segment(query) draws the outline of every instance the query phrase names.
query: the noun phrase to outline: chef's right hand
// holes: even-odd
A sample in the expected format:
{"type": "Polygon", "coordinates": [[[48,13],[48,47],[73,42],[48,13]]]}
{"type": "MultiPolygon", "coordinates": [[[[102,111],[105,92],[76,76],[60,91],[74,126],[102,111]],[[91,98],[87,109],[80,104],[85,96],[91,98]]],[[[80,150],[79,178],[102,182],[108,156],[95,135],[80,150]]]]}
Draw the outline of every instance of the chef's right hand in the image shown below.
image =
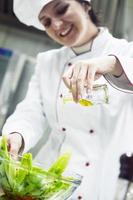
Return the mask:
{"type": "Polygon", "coordinates": [[[101,76],[106,74],[110,74],[114,76],[120,77],[122,75],[123,71],[123,69],[120,62],[119,61],[116,56],[110,55],[111,56],[106,56],[93,58],[84,60],[80,60],[74,63],[72,63],[72,66],[65,72],[63,76],[63,80],[67,88],[71,91],[73,96],[73,100],[77,103],[83,96],[84,95],[84,91],[87,90],[87,92],[92,90],[96,80],[100,78],[101,76]]]}
{"type": "Polygon", "coordinates": [[[23,139],[21,135],[22,134],[16,133],[12,133],[6,136],[7,137],[8,149],[9,153],[13,156],[11,157],[16,160],[23,144],[23,139]]]}

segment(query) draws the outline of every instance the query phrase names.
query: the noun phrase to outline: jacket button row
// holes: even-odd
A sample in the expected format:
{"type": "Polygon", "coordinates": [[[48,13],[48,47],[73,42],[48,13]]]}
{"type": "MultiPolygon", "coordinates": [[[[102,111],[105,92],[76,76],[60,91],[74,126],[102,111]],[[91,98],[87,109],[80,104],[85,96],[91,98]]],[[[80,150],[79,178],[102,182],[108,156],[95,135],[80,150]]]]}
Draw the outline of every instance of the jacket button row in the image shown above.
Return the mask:
{"type": "Polygon", "coordinates": [[[64,97],[62,96],[64,95],[60,94],[60,98],[64,97]]]}
{"type": "Polygon", "coordinates": [[[89,131],[90,134],[93,134],[94,132],[93,128],[92,130],[91,128],[89,131]]]}
{"type": "Polygon", "coordinates": [[[66,128],[62,128],[62,131],[66,131],[66,128]]]}
{"type": "Polygon", "coordinates": [[[69,61],[68,66],[72,66],[72,63],[70,62],[69,61]]]}
{"type": "Polygon", "coordinates": [[[78,200],[81,200],[82,198],[82,196],[78,196],[78,200]]]}
{"type": "Polygon", "coordinates": [[[85,164],[86,167],[90,166],[90,164],[91,163],[87,162],[85,164]]]}

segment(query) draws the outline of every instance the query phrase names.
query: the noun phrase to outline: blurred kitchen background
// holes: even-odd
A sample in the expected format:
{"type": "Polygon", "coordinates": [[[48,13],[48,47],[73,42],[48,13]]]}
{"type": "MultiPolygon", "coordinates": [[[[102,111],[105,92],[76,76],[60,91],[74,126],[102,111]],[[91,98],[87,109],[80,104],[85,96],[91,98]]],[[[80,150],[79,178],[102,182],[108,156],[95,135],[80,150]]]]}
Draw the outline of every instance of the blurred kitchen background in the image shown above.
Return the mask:
{"type": "MultiPolygon", "coordinates": [[[[13,12],[13,0],[0,0],[0,131],[7,117],[13,112],[15,108],[17,103],[21,101],[24,97],[28,86],[29,81],[34,71],[36,55],[40,52],[55,48],[61,47],[46,36],[45,32],[40,31],[35,29],[31,27],[28,27],[18,21],[13,12]]],[[[130,41],[133,40],[133,0],[92,0],[94,9],[99,15],[102,23],[108,27],[115,37],[124,38],[130,41]]]]}

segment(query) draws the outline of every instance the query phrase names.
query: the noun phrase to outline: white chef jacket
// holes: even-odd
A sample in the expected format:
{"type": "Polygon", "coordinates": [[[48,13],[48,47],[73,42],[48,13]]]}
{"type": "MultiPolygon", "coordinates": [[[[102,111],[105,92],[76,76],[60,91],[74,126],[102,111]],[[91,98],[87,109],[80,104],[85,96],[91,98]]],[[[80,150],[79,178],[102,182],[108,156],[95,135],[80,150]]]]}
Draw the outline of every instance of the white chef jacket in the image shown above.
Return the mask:
{"type": "Polygon", "coordinates": [[[71,199],[74,200],[78,199],[89,200],[113,200],[117,183],[117,178],[119,171],[119,156],[124,152],[129,151],[133,151],[133,122],[132,118],[133,114],[133,58],[133,43],[129,43],[123,39],[116,39],[109,33],[107,29],[102,29],[99,34],[94,40],[90,50],[77,56],[71,48],[64,47],[60,49],[54,50],[39,54],[37,60],[37,64],[35,72],[29,85],[29,89],[25,98],[17,107],[13,115],[6,122],[3,129],[3,134],[8,134],[12,132],[18,132],[22,134],[25,142],[25,152],[37,144],[39,140],[45,138],[45,133],[46,127],[50,127],[50,135],[46,143],[41,149],[36,158],[36,160],[44,164],[44,168],[49,167],[52,163],[60,154],[69,151],[73,154],[67,170],[73,172],[77,173],[83,176],[82,184],[80,186],[73,195],[71,199]],[[63,95],[67,93],[67,89],[62,80],[62,75],[74,62],[95,57],[105,56],[108,55],[115,55],[119,60],[125,73],[119,79],[109,74],[99,79],[97,84],[106,84],[108,88],[109,103],[98,104],[90,107],[85,107],[75,103],[76,102],[63,103],[63,95]]]}

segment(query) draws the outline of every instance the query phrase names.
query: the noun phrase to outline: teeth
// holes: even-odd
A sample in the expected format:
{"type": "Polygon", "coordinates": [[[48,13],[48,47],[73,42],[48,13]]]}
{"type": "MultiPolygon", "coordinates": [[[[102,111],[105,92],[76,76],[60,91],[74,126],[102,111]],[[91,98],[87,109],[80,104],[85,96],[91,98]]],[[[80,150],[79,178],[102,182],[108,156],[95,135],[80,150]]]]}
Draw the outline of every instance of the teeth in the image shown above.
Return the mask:
{"type": "Polygon", "coordinates": [[[65,35],[68,33],[69,30],[70,29],[66,30],[60,34],[64,36],[65,35]]]}
{"type": "Polygon", "coordinates": [[[71,29],[71,27],[70,27],[64,31],[59,34],[62,36],[64,36],[68,34],[71,29]]]}

